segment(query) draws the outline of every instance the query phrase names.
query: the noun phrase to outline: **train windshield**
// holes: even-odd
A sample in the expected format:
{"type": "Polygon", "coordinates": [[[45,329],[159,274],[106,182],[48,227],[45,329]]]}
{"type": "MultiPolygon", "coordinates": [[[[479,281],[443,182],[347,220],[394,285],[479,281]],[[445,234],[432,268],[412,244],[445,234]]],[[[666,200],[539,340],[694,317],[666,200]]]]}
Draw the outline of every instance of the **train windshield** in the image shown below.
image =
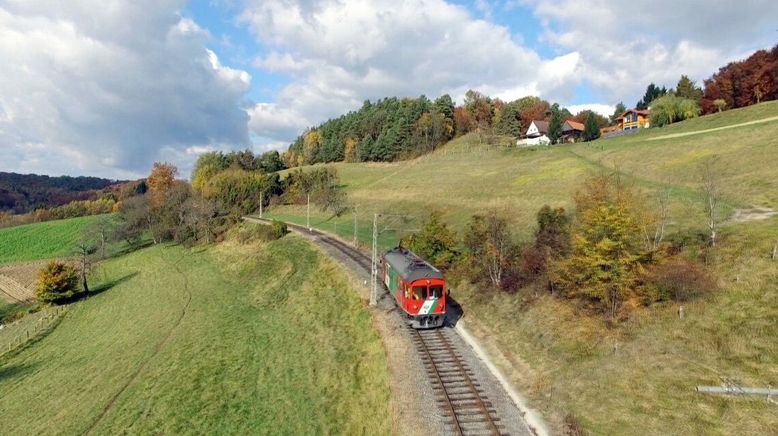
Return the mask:
{"type": "Polygon", "coordinates": [[[422,300],[426,299],[427,289],[425,286],[413,286],[412,289],[412,298],[415,300],[422,300]]]}
{"type": "Polygon", "coordinates": [[[429,289],[429,297],[432,298],[442,298],[443,294],[443,286],[441,285],[431,285],[429,289]]]}

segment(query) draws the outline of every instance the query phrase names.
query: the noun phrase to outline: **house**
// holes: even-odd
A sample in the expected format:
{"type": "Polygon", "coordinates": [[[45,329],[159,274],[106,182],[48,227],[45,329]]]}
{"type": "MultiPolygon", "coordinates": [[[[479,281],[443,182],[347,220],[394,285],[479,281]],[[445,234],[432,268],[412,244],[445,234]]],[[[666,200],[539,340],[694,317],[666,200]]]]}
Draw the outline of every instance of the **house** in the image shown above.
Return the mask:
{"type": "Polygon", "coordinates": [[[573,120],[566,120],[562,126],[561,134],[558,142],[570,142],[568,143],[576,142],[582,138],[585,127],[584,124],[577,122],[573,120]]]}
{"type": "Polygon", "coordinates": [[[535,120],[530,123],[530,124],[522,138],[517,141],[517,146],[549,145],[551,142],[548,136],[548,128],[549,124],[547,121],[535,120]]]}
{"type": "Polygon", "coordinates": [[[649,110],[630,109],[621,114],[617,119],[619,129],[625,131],[643,128],[647,128],[650,126],[649,119],[649,110]]]}

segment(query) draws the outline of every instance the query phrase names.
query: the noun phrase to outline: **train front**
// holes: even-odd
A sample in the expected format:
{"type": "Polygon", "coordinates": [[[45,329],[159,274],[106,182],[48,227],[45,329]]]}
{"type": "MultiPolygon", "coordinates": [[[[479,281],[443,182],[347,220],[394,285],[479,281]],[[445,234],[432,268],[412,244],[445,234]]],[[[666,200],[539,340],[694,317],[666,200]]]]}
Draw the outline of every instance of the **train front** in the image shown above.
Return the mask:
{"type": "Polygon", "coordinates": [[[432,278],[428,279],[424,278],[413,281],[407,286],[404,304],[408,320],[412,327],[419,329],[439,327],[443,325],[445,320],[446,298],[446,284],[443,278],[432,278]]]}

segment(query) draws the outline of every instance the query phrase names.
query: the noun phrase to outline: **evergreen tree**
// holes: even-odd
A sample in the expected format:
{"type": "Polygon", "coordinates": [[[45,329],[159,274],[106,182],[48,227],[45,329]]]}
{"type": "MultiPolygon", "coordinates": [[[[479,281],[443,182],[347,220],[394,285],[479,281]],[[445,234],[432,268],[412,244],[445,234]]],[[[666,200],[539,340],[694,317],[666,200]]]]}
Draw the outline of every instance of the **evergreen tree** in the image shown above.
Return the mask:
{"type": "Polygon", "coordinates": [[[584,131],[583,136],[584,141],[591,141],[596,139],[600,137],[600,130],[597,122],[596,117],[593,112],[589,112],[588,117],[586,118],[584,131]]]}
{"type": "Polygon", "coordinates": [[[643,110],[647,109],[650,104],[657,98],[667,94],[667,90],[664,86],[660,88],[652,82],[647,88],[645,93],[642,99],[636,104],[636,108],[643,110]]]}
{"type": "Polygon", "coordinates": [[[550,120],[548,130],[548,134],[549,138],[554,145],[558,140],[561,135],[563,122],[562,116],[562,112],[559,107],[558,103],[554,103],[549,110],[550,114],[550,120]]]}
{"type": "Polygon", "coordinates": [[[623,114],[627,109],[623,102],[619,102],[616,106],[614,112],[609,119],[610,125],[614,125],[616,122],[617,118],[623,114]]]}
{"type": "Polygon", "coordinates": [[[519,118],[520,114],[514,104],[509,104],[504,107],[500,122],[497,128],[499,133],[517,138],[521,136],[522,128],[519,118]]]}
{"type": "Polygon", "coordinates": [[[690,99],[694,101],[699,102],[702,97],[703,92],[701,88],[697,87],[693,81],[686,75],[682,75],[676,87],[675,94],[679,97],[690,99]]]}

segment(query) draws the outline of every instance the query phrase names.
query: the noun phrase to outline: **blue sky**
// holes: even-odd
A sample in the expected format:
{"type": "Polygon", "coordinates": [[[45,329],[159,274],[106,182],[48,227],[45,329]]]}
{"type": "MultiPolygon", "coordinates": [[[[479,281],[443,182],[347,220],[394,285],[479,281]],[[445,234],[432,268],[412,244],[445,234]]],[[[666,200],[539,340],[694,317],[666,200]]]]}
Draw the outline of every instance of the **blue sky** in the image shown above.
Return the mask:
{"type": "Polygon", "coordinates": [[[460,100],[469,88],[506,101],[534,94],[577,111],[588,108],[607,115],[619,101],[633,106],[650,82],[671,87],[683,73],[700,83],[724,64],[777,44],[778,1],[770,0],[735,2],[700,0],[661,0],[630,4],[630,14],[624,14],[621,0],[68,0],[0,1],[0,122],[0,171],[84,175],[129,178],[146,174],[154,161],[171,161],[186,175],[199,154],[209,150],[283,150],[305,129],[360,106],[364,100],[393,96],[437,96],[446,93],[460,100]]]}

